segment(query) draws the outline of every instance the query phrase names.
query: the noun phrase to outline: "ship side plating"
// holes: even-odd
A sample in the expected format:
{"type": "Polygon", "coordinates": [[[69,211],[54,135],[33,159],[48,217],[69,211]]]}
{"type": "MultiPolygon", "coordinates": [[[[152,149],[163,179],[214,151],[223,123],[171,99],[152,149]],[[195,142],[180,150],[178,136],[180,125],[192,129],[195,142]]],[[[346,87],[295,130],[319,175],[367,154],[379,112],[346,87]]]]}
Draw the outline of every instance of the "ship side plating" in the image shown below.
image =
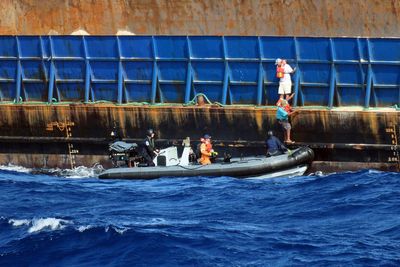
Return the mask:
{"type": "Polygon", "coordinates": [[[399,171],[398,135],[399,131],[399,106],[400,40],[396,38],[338,38],[239,36],[0,36],[0,113],[0,162],[39,167],[73,167],[79,165],[91,166],[97,162],[107,165],[107,145],[110,131],[116,126],[125,141],[139,142],[143,137],[145,129],[151,127],[157,130],[158,146],[178,143],[187,136],[196,141],[205,132],[212,134],[216,148],[238,155],[263,154],[266,132],[271,129],[281,133],[275,118],[278,82],[275,76],[275,58],[284,57],[297,70],[292,78],[295,95],[292,103],[296,112],[291,119],[293,137],[297,144],[311,146],[315,152],[315,169],[353,169],[363,167],[399,171]],[[205,105],[196,105],[196,97],[201,94],[207,99],[205,105]]]}

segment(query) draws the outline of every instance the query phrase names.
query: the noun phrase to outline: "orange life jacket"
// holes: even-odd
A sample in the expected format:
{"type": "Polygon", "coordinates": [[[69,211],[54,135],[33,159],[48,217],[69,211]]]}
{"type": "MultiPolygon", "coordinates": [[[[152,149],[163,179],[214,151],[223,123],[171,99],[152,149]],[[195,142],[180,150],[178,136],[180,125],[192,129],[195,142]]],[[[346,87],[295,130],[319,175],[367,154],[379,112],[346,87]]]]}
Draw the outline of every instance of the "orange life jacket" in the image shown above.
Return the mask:
{"type": "Polygon", "coordinates": [[[210,158],[211,154],[209,150],[208,152],[208,148],[206,143],[202,143],[200,147],[201,153],[201,157],[199,161],[200,164],[205,165],[211,164],[211,162],[210,158]]]}
{"type": "Polygon", "coordinates": [[[282,67],[277,67],[276,72],[276,77],[279,78],[283,78],[284,74],[284,68],[282,67]]]}

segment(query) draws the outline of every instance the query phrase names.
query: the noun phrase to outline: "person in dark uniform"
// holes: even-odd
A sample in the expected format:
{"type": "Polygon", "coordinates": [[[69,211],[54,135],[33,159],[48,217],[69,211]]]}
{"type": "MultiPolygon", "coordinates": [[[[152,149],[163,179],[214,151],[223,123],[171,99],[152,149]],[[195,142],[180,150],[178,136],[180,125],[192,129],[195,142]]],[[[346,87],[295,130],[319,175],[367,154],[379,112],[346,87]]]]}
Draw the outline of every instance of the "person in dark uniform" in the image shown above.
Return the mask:
{"type": "Polygon", "coordinates": [[[268,131],[267,135],[269,136],[265,142],[267,150],[267,156],[271,156],[280,155],[284,153],[287,149],[281,141],[276,137],[274,135],[272,131],[268,131]]]}
{"type": "Polygon", "coordinates": [[[146,137],[142,145],[142,155],[144,158],[147,164],[147,166],[155,166],[153,159],[157,156],[158,150],[159,149],[155,149],[155,145],[154,140],[155,133],[153,129],[148,129],[146,133],[146,137]]]}

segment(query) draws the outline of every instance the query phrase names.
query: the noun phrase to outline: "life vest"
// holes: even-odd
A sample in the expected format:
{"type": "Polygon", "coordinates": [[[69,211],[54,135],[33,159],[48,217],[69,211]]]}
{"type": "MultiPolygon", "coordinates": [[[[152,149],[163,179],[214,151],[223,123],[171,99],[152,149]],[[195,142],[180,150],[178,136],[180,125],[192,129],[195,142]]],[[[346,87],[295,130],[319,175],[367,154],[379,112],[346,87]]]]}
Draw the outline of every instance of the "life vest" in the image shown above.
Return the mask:
{"type": "Polygon", "coordinates": [[[283,106],[284,110],[288,113],[291,113],[292,112],[292,108],[288,103],[284,108],[283,106]]]}
{"type": "Polygon", "coordinates": [[[210,143],[206,143],[206,146],[207,152],[211,152],[212,150],[212,144],[210,143]]]}
{"type": "Polygon", "coordinates": [[[282,67],[277,67],[276,72],[276,77],[279,78],[283,78],[284,76],[284,68],[282,67]]]}

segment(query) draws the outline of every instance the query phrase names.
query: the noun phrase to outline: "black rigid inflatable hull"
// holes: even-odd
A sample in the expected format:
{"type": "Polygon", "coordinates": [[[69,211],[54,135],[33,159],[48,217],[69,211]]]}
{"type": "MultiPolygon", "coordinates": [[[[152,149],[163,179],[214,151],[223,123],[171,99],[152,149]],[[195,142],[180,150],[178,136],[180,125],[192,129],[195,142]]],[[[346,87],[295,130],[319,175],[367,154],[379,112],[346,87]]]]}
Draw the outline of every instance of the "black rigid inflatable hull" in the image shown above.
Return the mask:
{"type": "Polygon", "coordinates": [[[278,172],[290,169],[300,165],[309,164],[313,160],[314,156],[313,150],[307,147],[302,147],[295,150],[290,154],[285,154],[272,157],[248,157],[240,159],[232,159],[230,163],[216,163],[209,165],[197,165],[181,166],[177,165],[164,167],[160,166],[154,167],[117,168],[108,169],[99,175],[99,179],[154,179],[164,177],[185,177],[204,176],[208,177],[225,176],[240,178],[258,177],[266,174],[278,172]]]}

